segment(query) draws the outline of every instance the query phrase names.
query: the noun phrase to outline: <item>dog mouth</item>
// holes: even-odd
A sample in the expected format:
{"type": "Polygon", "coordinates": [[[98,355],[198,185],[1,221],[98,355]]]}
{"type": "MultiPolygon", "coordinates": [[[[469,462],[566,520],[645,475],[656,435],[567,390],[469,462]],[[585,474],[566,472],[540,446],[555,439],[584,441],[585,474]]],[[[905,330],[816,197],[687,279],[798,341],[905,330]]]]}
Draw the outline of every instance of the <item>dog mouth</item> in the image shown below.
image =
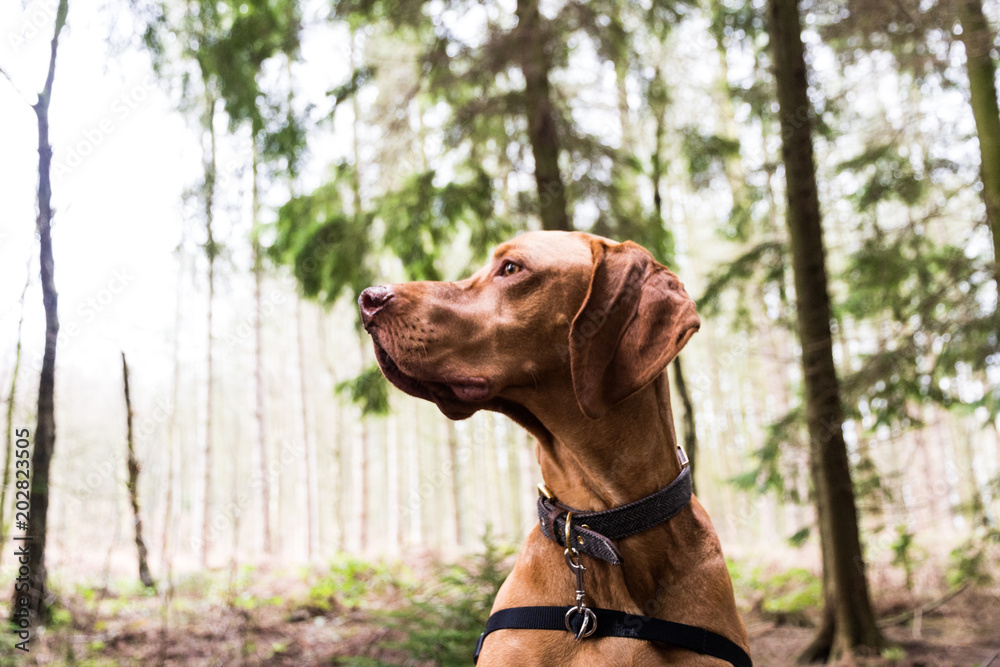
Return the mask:
{"type": "Polygon", "coordinates": [[[484,403],[491,397],[490,383],[484,378],[438,378],[433,380],[415,377],[402,370],[396,361],[379,341],[376,335],[372,336],[377,361],[384,375],[392,384],[407,394],[433,402],[449,417],[460,418],[470,415],[478,409],[485,407],[484,403]]]}

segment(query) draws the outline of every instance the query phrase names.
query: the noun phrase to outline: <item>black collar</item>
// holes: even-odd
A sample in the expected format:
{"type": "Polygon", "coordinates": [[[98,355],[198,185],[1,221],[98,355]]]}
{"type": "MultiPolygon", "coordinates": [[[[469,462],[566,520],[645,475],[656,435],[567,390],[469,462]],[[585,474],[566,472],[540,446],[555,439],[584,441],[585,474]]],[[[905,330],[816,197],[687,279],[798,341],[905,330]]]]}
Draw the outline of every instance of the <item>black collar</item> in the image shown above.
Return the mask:
{"type": "Polygon", "coordinates": [[[538,511],[541,531],[548,538],[562,547],[570,546],[582,553],[618,565],[623,561],[614,541],[637,534],[667,521],[689,504],[692,494],[690,467],[684,465],[678,477],[665,487],[644,498],[622,506],[603,511],[583,511],[572,508],[558,501],[543,484],[539,486],[538,511]],[[566,519],[571,511],[572,517],[570,524],[569,545],[565,544],[566,519]]]}

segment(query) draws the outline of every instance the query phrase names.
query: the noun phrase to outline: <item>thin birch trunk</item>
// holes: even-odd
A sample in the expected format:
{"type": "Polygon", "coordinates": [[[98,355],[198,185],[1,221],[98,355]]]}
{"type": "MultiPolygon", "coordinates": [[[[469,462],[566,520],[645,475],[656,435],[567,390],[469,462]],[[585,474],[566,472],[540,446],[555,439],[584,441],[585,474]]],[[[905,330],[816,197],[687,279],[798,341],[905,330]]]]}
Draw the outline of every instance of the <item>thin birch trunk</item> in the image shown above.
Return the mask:
{"type": "Polygon", "coordinates": [[[24,307],[28,288],[30,284],[30,262],[29,264],[29,274],[19,300],[20,314],[17,329],[17,340],[6,413],[6,444],[3,473],[2,485],[0,485],[0,563],[2,563],[5,550],[1,546],[5,544],[7,525],[6,517],[7,497],[7,491],[10,484],[11,466],[15,444],[13,422],[16,400],[16,393],[21,359],[22,341],[22,331],[24,319],[24,307]]]}
{"type": "MultiPolygon", "coordinates": [[[[26,536],[29,540],[28,571],[28,602],[29,624],[34,627],[47,621],[49,616],[47,602],[47,574],[45,564],[45,552],[48,522],[49,474],[56,439],[54,397],[56,352],[59,328],[58,311],[58,296],[55,285],[51,230],[52,219],[54,214],[51,204],[51,182],[50,178],[52,149],[49,139],[49,109],[54,79],[59,36],[66,22],[69,0],[60,0],[57,9],[53,36],[50,46],[50,57],[45,84],[33,108],[37,117],[39,164],[37,232],[40,240],[40,274],[46,325],[43,360],[39,383],[37,419],[31,463],[32,476],[29,515],[26,536]]],[[[18,604],[24,594],[14,591],[11,606],[12,615],[25,606],[18,604]]]]}
{"type": "Polygon", "coordinates": [[[370,443],[370,428],[368,419],[363,416],[360,421],[361,429],[361,436],[359,444],[358,453],[360,460],[360,471],[357,490],[357,500],[359,508],[359,545],[361,553],[366,553],[369,546],[368,530],[369,526],[368,473],[368,450],[370,443]]]}
{"type": "Polygon", "coordinates": [[[213,425],[214,363],[213,350],[214,346],[213,325],[215,282],[215,260],[218,252],[213,233],[214,200],[216,180],[216,159],[217,151],[214,124],[217,101],[212,93],[208,93],[204,124],[209,136],[209,144],[204,164],[205,179],[203,192],[205,208],[207,238],[205,248],[208,260],[207,346],[206,361],[207,385],[203,459],[204,463],[203,506],[200,553],[200,561],[203,568],[207,567],[210,548],[210,539],[213,484],[213,425]]]}
{"type": "Polygon", "coordinates": [[[180,344],[182,314],[183,266],[180,245],[178,251],[179,262],[177,278],[174,326],[172,398],[168,420],[167,447],[167,472],[165,510],[161,541],[161,549],[160,560],[169,572],[170,568],[168,564],[172,561],[172,539],[175,535],[174,514],[175,461],[179,448],[176,441],[178,405],[181,379],[180,344]]]}
{"type": "Polygon", "coordinates": [[[258,175],[259,157],[256,142],[254,142],[252,168],[251,212],[252,218],[252,256],[254,280],[254,349],[255,401],[254,413],[257,435],[258,469],[260,480],[260,512],[262,520],[262,538],[264,555],[271,555],[273,550],[270,514],[271,496],[269,469],[270,463],[266,417],[265,368],[263,350],[263,306],[262,293],[264,276],[262,252],[259,236],[260,213],[258,175]]]}
{"type": "Polygon", "coordinates": [[[137,550],[139,575],[141,583],[148,588],[155,588],[155,583],[152,578],[148,565],[148,552],[142,534],[142,521],[138,499],[138,477],[141,469],[136,457],[135,452],[133,429],[133,413],[130,393],[129,374],[125,353],[121,353],[122,362],[124,394],[126,409],[127,439],[127,471],[128,475],[127,486],[132,513],[136,546],[137,550]]]}
{"type": "Polygon", "coordinates": [[[307,376],[305,356],[303,302],[300,297],[296,302],[297,345],[299,368],[299,385],[301,404],[301,414],[303,441],[305,452],[304,460],[305,468],[305,486],[307,517],[307,557],[311,562],[316,555],[316,543],[318,531],[317,505],[316,501],[317,491],[317,481],[316,477],[317,465],[315,443],[310,429],[308,403],[307,376]]]}
{"type": "Polygon", "coordinates": [[[457,548],[461,549],[464,541],[463,530],[463,511],[461,499],[460,477],[458,457],[458,435],[455,423],[451,420],[446,420],[446,433],[449,462],[451,470],[450,479],[451,492],[454,509],[454,541],[457,548]]]}

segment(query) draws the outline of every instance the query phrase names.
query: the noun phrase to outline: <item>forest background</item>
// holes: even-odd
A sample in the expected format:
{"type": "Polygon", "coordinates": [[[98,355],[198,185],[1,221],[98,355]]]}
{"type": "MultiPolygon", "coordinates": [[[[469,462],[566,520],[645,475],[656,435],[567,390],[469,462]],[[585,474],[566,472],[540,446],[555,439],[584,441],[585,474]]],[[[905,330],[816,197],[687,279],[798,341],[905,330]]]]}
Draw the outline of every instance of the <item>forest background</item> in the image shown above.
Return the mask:
{"type": "Polygon", "coordinates": [[[32,451],[32,532],[44,535],[44,583],[29,654],[0,645],[17,663],[323,664],[464,664],[510,552],[532,526],[537,469],[531,438],[501,416],[483,413],[458,424],[384,384],[356,314],[355,297],[368,284],[466,276],[499,241],[529,229],[579,229],[639,242],[677,272],[698,304],[703,325],[671,372],[678,433],[695,463],[697,494],[716,521],[760,664],[789,664],[823,628],[836,582],[824,577],[823,504],[814,466],[832,447],[817,445],[802,364],[802,293],[829,295],[828,339],[839,387],[843,438],[870,594],[886,635],[873,652],[889,663],[991,664],[999,641],[1000,603],[996,587],[1000,509],[1000,386],[995,248],[1000,244],[1000,133],[996,69],[1000,4],[994,0],[807,1],[650,0],[643,2],[203,0],[37,1],[0,8],[0,108],[6,121],[0,165],[0,392],[6,414],[0,522],[0,586],[14,585],[19,441],[32,451]],[[794,263],[802,202],[786,184],[807,174],[788,149],[811,145],[828,288],[803,290],[794,263]],[[782,13],[798,17],[809,79],[799,81],[805,103],[789,109],[782,77],[794,65],[777,25],[782,13]],[[42,125],[51,141],[50,208],[38,172],[42,125]]]}

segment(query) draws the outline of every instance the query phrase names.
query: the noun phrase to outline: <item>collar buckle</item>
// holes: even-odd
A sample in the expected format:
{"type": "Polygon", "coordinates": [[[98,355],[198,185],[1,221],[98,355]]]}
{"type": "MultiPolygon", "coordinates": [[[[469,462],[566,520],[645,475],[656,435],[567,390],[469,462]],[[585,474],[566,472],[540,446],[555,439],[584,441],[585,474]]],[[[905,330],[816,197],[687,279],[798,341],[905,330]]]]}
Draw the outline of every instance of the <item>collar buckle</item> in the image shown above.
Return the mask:
{"type": "Polygon", "coordinates": [[[683,447],[679,443],[677,446],[677,453],[679,461],[681,466],[681,470],[690,466],[690,462],[686,453],[683,447]]]}

